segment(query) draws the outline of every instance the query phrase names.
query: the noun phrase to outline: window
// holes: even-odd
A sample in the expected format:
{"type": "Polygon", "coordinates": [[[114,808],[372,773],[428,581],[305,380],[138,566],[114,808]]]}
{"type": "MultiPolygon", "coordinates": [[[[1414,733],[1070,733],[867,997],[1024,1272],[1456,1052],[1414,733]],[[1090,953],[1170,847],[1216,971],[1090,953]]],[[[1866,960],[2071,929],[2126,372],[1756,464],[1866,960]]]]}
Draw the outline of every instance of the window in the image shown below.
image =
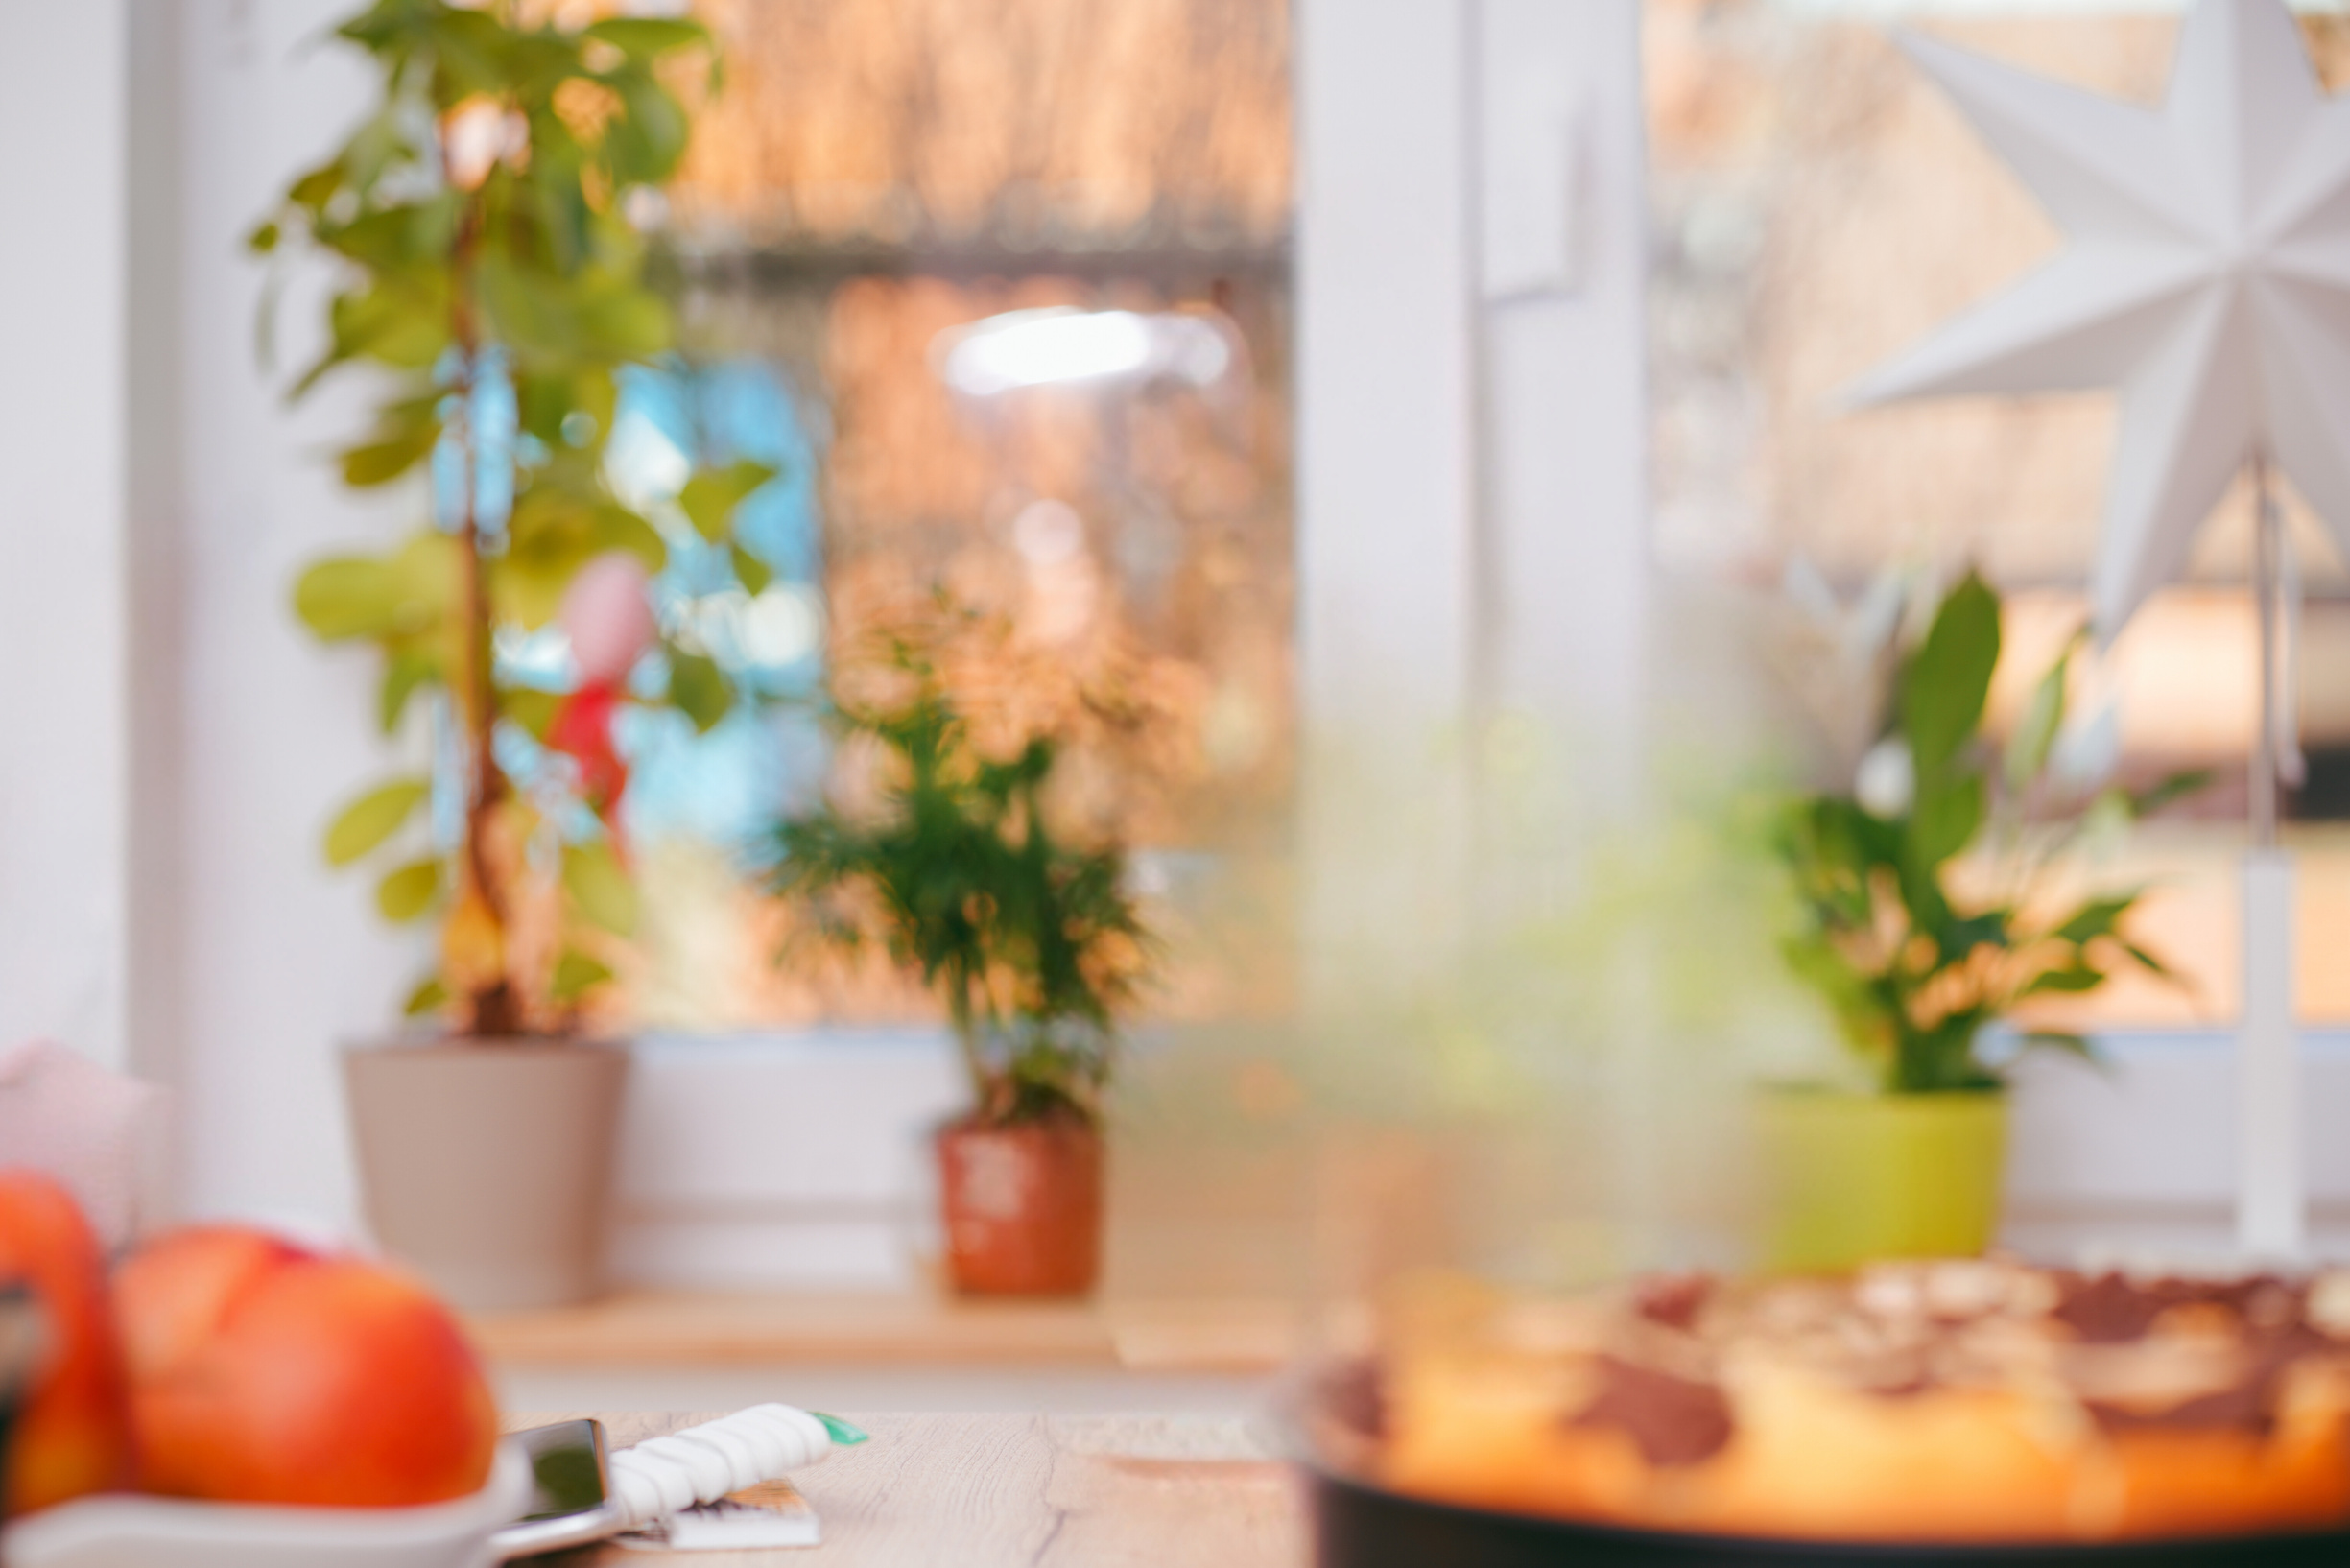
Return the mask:
{"type": "Polygon", "coordinates": [[[655,1027],[724,1030],[827,1017],[879,1020],[928,1013],[893,976],[770,962],[791,921],[748,880],[774,814],[821,785],[829,763],[816,707],[821,669],[852,663],[870,629],[940,589],[988,621],[985,676],[997,720],[1064,734],[1067,810],[1123,837],[1190,955],[1168,998],[1175,1012],[1224,1014],[1278,1006],[1285,988],[1278,848],[1286,834],[1292,736],[1287,24],[1284,9],[1248,0],[1161,0],[1113,7],[1036,0],[977,12],[872,0],[738,0],[702,8],[728,52],[726,92],[705,114],[666,222],[686,281],[694,372],[632,386],[624,453],[657,492],[666,450],[699,440],[784,464],[755,530],[778,580],[748,604],[688,599],[724,659],[768,655],[775,710],[701,737],[644,735],[635,815],[645,870],[649,963],[632,985],[632,1010],[655,1027]]]}
{"type": "MultiPolygon", "coordinates": [[[[1800,560],[1847,596],[1886,568],[1977,561],[2010,594],[2009,651],[1994,703],[2010,709],[2086,611],[2082,593],[2099,522],[2114,421],[2102,395],[1927,403],[1853,415],[1836,404],[1840,387],[2052,252],[2058,238],[2030,196],[1891,41],[1895,18],[2033,70],[2121,98],[2159,100],[2170,66],[2175,15],[2042,0],[1992,8],[1953,3],[1897,8],[1829,0],[1646,0],[1654,262],[1651,332],[1657,476],[1654,548],[1668,567],[1772,582],[1800,560]]],[[[2145,827],[2103,875],[2156,883],[2142,930],[2194,980],[2185,991],[2132,978],[2093,1004],[2103,1023],[2222,1021],[2236,1013],[2236,869],[2254,701],[2256,647],[2243,582],[2249,548],[2249,497],[2237,495],[2205,526],[2188,581],[2154,599],[2125,632],[2081,699],[2118,701],[2123,772],[2148,778],[2186,765],[2217,768],[2220,780],[2181,816],[2145,827]]],[[[2302,869],[2302,1014],[2313,1021],[2350,1018],[2350,979],[2327,960],[2350,936],[2350,578],[2311,517],[2294,506],[2289,524],[2306,589],[2299,699],[2310,780],[2292,804],[2302,869]]],[[[2303,22],[2330,84],[2350,85],[2350,24],[2314,14],[2303,22]]]]}

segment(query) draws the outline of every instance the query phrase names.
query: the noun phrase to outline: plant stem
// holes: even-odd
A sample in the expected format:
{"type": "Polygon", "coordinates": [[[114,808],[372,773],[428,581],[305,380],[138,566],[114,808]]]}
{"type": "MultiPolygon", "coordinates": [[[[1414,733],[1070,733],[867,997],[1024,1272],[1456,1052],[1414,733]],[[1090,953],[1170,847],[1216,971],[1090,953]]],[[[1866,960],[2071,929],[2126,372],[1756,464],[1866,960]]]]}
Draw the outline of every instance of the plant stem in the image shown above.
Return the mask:
{"type": "Polygon", "coordinates": [[[990,1120],[994,1111],[994,1087],[986,1071],[979,1041],[977,1024],[970,999],[971,978],[958,965],[954,968],[948,998],[951,1023],[972,1088],[974,1114],[982,1121],[990,1120]]]}
{"type": "Polygon", "coordinates": [[[460,352],[455,430],[460,462],[457,538],[460,550],[463,661],[461,707],[466,726],[466,796],[462,829],[464,870],[499,935],[500,972],[492,982],[473,988],[469,1033],[480,1037],[519,1033],[522,1022],[514,989],[505,969],[508,910],[490,857],[487,840],[493,813],[507,788],[494,755],[495,699],[491,619],[477,507],[479,441],[473,415],[480,349],[479,326],[470,291],[472,258],[478,235],[479,199],[468,202],[456,238],[452,281],[452,335],[460,352]]]}

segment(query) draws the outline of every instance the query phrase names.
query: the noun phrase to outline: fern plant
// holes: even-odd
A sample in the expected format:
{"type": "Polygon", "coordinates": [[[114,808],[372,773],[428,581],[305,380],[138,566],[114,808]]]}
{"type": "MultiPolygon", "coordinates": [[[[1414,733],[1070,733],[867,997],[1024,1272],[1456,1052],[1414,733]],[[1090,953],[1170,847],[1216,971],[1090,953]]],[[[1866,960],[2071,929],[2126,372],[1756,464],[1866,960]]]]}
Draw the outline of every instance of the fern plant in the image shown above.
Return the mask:
{"type": "Polygon", "coordinates": [[[637,904],[616,806],[625,778],[612,725],[625,705],[674,705],[706,731],[739,701],[725,675],[680,624],[664,629],[651,656],[602,688],[555,693],[515,677],[499,650],[548,626],[583,567],[616,553],[657,574],[679,553],[755,590],[768,568],[732,535],[734,508],[774,471],[754,462],[700,467],[670,505],[640,511],[613,487],[606,458],[624,371],[671,362],[678,332],[641,224],[686,152],[690,120],[680,90],[707,91],[718,74],[711,38],[692,21],[613,17],[574,29],[523,16],[511,0],[464,7],[438,0],[376,0],[334,31],[373,64],[379,92],[358,128],[329,157],[296,179],[249,243],[266,255],[300,243],[333,267],[324,350],[292,386],[297,398],[330,375],[355,371],[375,397],[372,425],[338,454],[343,482],[364,489],[423,480],[429,513],[392,549],[321,558],[299,578],[296,612],[322,641],[371,645],[382,658],[377,719],[389,736],[420,696],[435,697],[440,767],[376,782],[334,818],[324,850],[339,867],[415,844],[382,875],[376,901],[390,919],[441,918],[438,963],[409,1000],[411,1013],[446,1012],[458,1032],[491,1037],[566,1026],[583,995],[611,975],[602,956],[633,928],[637,904]],[[516,757],[529,760],[529,787],[516,786],[516,757]]]}
{"type": "Polygon", "coordinates": [[[915,638],[890,634],[878,655],[898,677],[889,698],[869,702],[834,699],[840,729],[880,749],[888,780],[876,800],[851,808],[833,801],[782,826],[774,889],[812,910],[821,937],[850,947],[875,936],[939,998],[960,1045],[973,1092],[973,1121],[989,1126],[1070,1116],[1093,1124],[1113,1069],[1119,1015],[1134,997],[1157,947],[1128,890],[1126,853],[1116,844],[1078,846],[1053,832],[1044,804],[1057,751],[1050,737],[1031,737],[1009,761],[983,757],[933,658],[915,638]]]}

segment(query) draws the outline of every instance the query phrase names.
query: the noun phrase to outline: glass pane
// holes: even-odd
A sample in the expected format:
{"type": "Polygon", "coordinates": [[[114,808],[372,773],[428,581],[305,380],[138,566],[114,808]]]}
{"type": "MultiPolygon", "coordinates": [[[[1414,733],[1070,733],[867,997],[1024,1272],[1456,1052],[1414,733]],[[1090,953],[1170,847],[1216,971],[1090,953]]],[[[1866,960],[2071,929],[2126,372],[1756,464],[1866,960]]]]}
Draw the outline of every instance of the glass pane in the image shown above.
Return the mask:
{"type": "MultiPolygon", "coordinates": [[[[2063,0],[1892,5],[1819,0],[1646,0],[1654,267],[1651,326],[1658,557],[1669,569],[1769,583],[1799,560],[1849,596],[1887,567],[1980,565],[2009,593],[2009,628],[1994,719],[2017,712],[2031,680],[2081,621],[2114,437],[2110,397],[2101,394],[1929,402],[1854,413],[1839,397],[1861,374],[2054,253],[2061,238],[2020,183],[1893,42],[1893,22],[2111,96],[2150,103],[2163,96],[2176,27],[2175,9],[2087,6],[2063,0]]],[[[2256,687],[2255,643],[2247,595],[2250,497],[2239,490],[2203,529],[2186,582],[2150,601],[2105,659],[2088,697],[2119,701],[2124,778],[2147,782],[2179,767],[2213,766],[2221,777],[2183,816],[2143,828],[2105,880],[2156,880],[2145,931],[2194,975],[2186,990],[2133,980],[2100,994],[2091,1015],[2107,1022],[2221,1021],[2237,1010],[2235,870],[2256,687]]],[[[2303,1012],[2314,1018],[2350,1018],[2350,999],[2323,958],[2349,936],[2340,886],[2350,834],[2325,823],[2350,814],[2350,572],[2297,502],[2288,523],[2307,588],[2299,700],[2311,778],[2294,801],[2304,871],[2303,1012]]],[[[2331,86],[2350,85],[2350,29],[2339,16],[2309,15],[2303,24],[2331,86]]]]}
{"type": "MultiPolygon", "coordinates": [[[[1051,729],[1065,745],[1056,804],[1077,825],[1122,836],[1185,958],[1156,1012],[1222,1015],[1278,1008],[1287,992],[1280,876],[1292,752],[1288,36],[1285,8],[1246,0],[1025,1],[985,8],[890,0],[733,0],[700,8],[727,46],[726,91],[705,116],[665,221],[686,280],[694,372],[644,393],[638,425],[649,469],[662,468],[661,444],[697,440],[785,464],[792,487],[770,529],[776,582],[749,603],[698,603],[720,661],[734,666],[764,639],[774,688],[815,696],[826,666],[843,679],[879,628],[943,594],[979,623],[957,647],[982,718],[1004,735],[1051,729]]],[[[824,1017],[877,1020],[928,1016],[930,1009],[882,964],[774,964],[792,920],[750,882],[776,818],[836,770],[811,703],[789,703],[741,731],[651,736],[639,807],[651,955],[630,1005],[653,1026],[727,1029],[824,1017]]]]}

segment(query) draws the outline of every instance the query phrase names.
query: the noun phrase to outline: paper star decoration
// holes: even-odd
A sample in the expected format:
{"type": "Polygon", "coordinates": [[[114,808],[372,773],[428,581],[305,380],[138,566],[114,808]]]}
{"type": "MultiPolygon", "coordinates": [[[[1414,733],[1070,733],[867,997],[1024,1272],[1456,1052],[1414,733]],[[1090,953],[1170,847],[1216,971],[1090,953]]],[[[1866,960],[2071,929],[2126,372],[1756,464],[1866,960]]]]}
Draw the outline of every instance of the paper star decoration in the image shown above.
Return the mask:
{"type": "Polygon", "coordinates": [[[2100,97],[1920,36],[1904,37],[1904,48],[1948,93],[2035,196],[2071,242],[2052,263],[1965,314],[1851,390],[1854,401],[2119,388],[2122,416],[2093,584],[2098,631],[2109,640],[2151,592],[2183,570],[2193,535],[2244,464],[2263,455],[2281,467],[2350,558],[2350,98],[2327,98],[2283,0],[2196,0],[2182,26],[2167,103],[2158,110],[2100,97]]]}

